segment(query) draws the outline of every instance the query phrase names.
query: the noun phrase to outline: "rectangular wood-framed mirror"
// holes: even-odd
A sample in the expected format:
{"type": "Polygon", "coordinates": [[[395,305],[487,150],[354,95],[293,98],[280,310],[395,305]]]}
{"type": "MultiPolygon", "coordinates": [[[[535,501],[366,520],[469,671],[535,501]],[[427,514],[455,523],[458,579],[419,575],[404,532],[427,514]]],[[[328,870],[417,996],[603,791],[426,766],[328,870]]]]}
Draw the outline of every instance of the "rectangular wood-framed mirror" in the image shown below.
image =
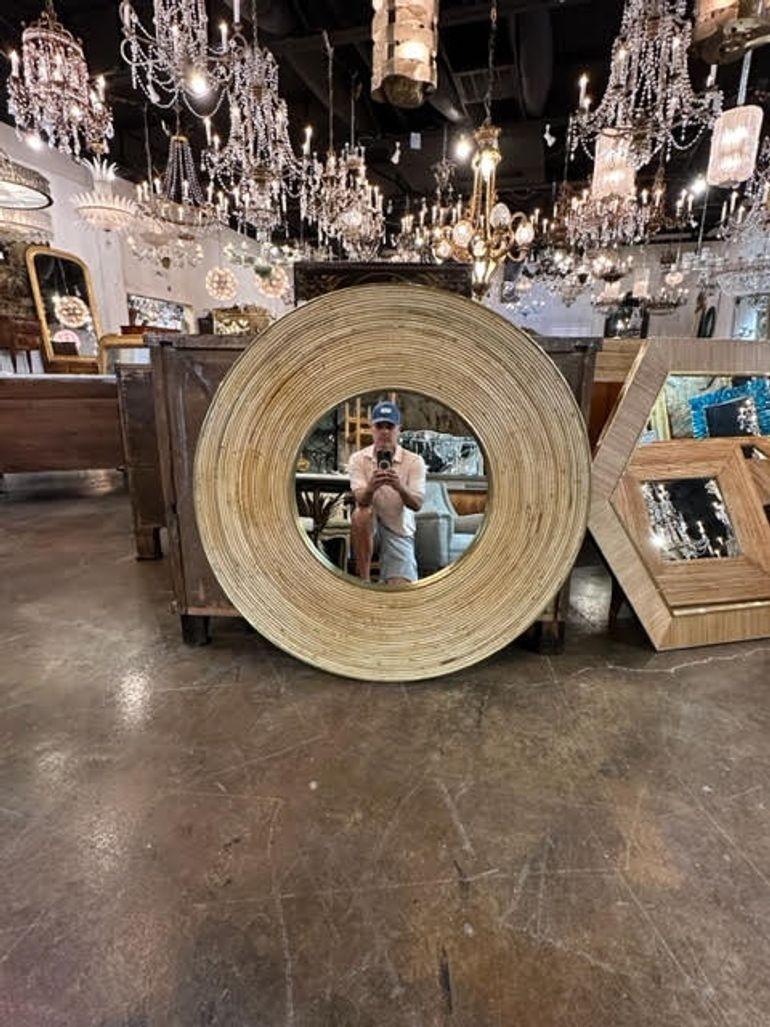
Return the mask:
{"type": "Polygon", "coordinates": [[[45,246],[33,245],[26,250],[26,263],[40,326],[45,362],[55,369],[80,370],[96,370],[101,330],[95,294],[88,266],[78,257],[70,253],[45,246]]]}

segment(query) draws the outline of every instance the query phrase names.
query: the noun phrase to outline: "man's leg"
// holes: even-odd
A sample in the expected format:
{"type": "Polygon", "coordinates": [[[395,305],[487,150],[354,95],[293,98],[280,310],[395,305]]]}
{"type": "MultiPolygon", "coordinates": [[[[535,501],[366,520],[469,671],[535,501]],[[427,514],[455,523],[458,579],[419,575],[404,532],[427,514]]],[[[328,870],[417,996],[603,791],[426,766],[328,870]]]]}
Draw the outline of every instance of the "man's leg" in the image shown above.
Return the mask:
{"type": "Polygon", "coordinates": [[[351,516],[351,536],[355,557],[357,574],[363,581],[370,582],[373,548],[373,537],[374,517],[372,507],[364,507],[356,506],[351,516]]]}
{"type": "Polygon", "coordinates": [[[380,525],[380,574],[381,578],[387,586],[395,586],[411,584],[418,579],[418,571],[415,557],[414,544],[414,539],[399,536],[380,525]]]}

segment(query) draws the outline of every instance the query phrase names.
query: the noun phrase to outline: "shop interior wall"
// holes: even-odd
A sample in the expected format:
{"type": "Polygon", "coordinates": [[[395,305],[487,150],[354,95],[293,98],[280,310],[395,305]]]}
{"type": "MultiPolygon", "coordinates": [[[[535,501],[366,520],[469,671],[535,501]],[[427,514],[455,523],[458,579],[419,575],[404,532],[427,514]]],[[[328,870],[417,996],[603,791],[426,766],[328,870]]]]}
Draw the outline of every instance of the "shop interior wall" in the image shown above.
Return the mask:
{"type": "MultiPolygon", "coordinates": [[[[98,301],[102,330],[106,333],[119,331],[121,325],[128,324],[126,296],[132,292],[191,304],[197,317],[219,304],[208,295],[204,281],[207,270],[216,264],[228,265],[222,249],[228,241],[240,241],[236,233],[227,228],[204,240],[204,260],[194,269],[161,271],[134,258],[124,240],[118,234],[92,231],[78,219],[71,204],[72,196],[92,188],[91,172],[88,168],[47,147],[35,151],[19,138],[11,126],[0,124],[0,146],[14,159],[41,172],[49,181],[54,203],[49,210],[53,226],[52,246],[72,253],[84,260],[90,269],[98,301]]],[[[263,296],[257,291],[252,269],[232,267],[240,286],[236,302],[257,304],[268,308],[277,315],[286,309],[281,301],[263,296]]],[[[135,188],[131,183],[118,180],[117,189],[128,196],[134,196],[135,188]]]]}

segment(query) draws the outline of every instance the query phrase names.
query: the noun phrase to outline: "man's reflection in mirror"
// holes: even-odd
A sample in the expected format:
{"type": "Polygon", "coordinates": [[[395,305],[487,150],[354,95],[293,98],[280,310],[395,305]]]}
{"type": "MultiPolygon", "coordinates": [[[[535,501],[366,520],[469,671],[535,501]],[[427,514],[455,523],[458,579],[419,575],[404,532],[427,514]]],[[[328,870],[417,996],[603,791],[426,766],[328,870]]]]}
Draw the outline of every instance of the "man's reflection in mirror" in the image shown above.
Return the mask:
{"type": "Polygon", "coordinates": [[[394,402],[385,401],[377,404],[372,411],[372,444],[352,454],[348,465],[351,487],[355,502],[352,518],[352,541],[357,575],[364,581],[370,581],[372,559],[375,552],[379,555],[379,580],[388,585],[408,584],[419,579],[415,550],[415,514],[423,506],[426,484],[426,467],[422,457],[403,448],[399,443],[402,419],[400,410],[394,402]]]}

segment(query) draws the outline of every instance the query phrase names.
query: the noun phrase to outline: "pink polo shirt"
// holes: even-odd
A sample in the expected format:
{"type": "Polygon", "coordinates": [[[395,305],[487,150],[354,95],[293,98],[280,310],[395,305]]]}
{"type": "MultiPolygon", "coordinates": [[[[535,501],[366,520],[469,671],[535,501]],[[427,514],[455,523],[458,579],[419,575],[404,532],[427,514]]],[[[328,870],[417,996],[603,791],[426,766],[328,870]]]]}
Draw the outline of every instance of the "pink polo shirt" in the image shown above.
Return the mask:
{"type": "MultiPolygon", "coordinates": [[[[374,493],[372,505],[376,518],[391,531],[403,537],[412,537],[415,532],[415,513],[405,506],[401,497],[391,486],[384,485],[374,493]]],[[[397,446],[394,453],[393,466],[405,488],[424,497],[426,477],[426,466],[421,456],[397,446]]],[[[354,492],[367,486],[371,480],[376,470],[376,463],[373,445],[356,452],[352,455],[348,464],[348,471],[351,481],[351,488],[354,492]]]]}

